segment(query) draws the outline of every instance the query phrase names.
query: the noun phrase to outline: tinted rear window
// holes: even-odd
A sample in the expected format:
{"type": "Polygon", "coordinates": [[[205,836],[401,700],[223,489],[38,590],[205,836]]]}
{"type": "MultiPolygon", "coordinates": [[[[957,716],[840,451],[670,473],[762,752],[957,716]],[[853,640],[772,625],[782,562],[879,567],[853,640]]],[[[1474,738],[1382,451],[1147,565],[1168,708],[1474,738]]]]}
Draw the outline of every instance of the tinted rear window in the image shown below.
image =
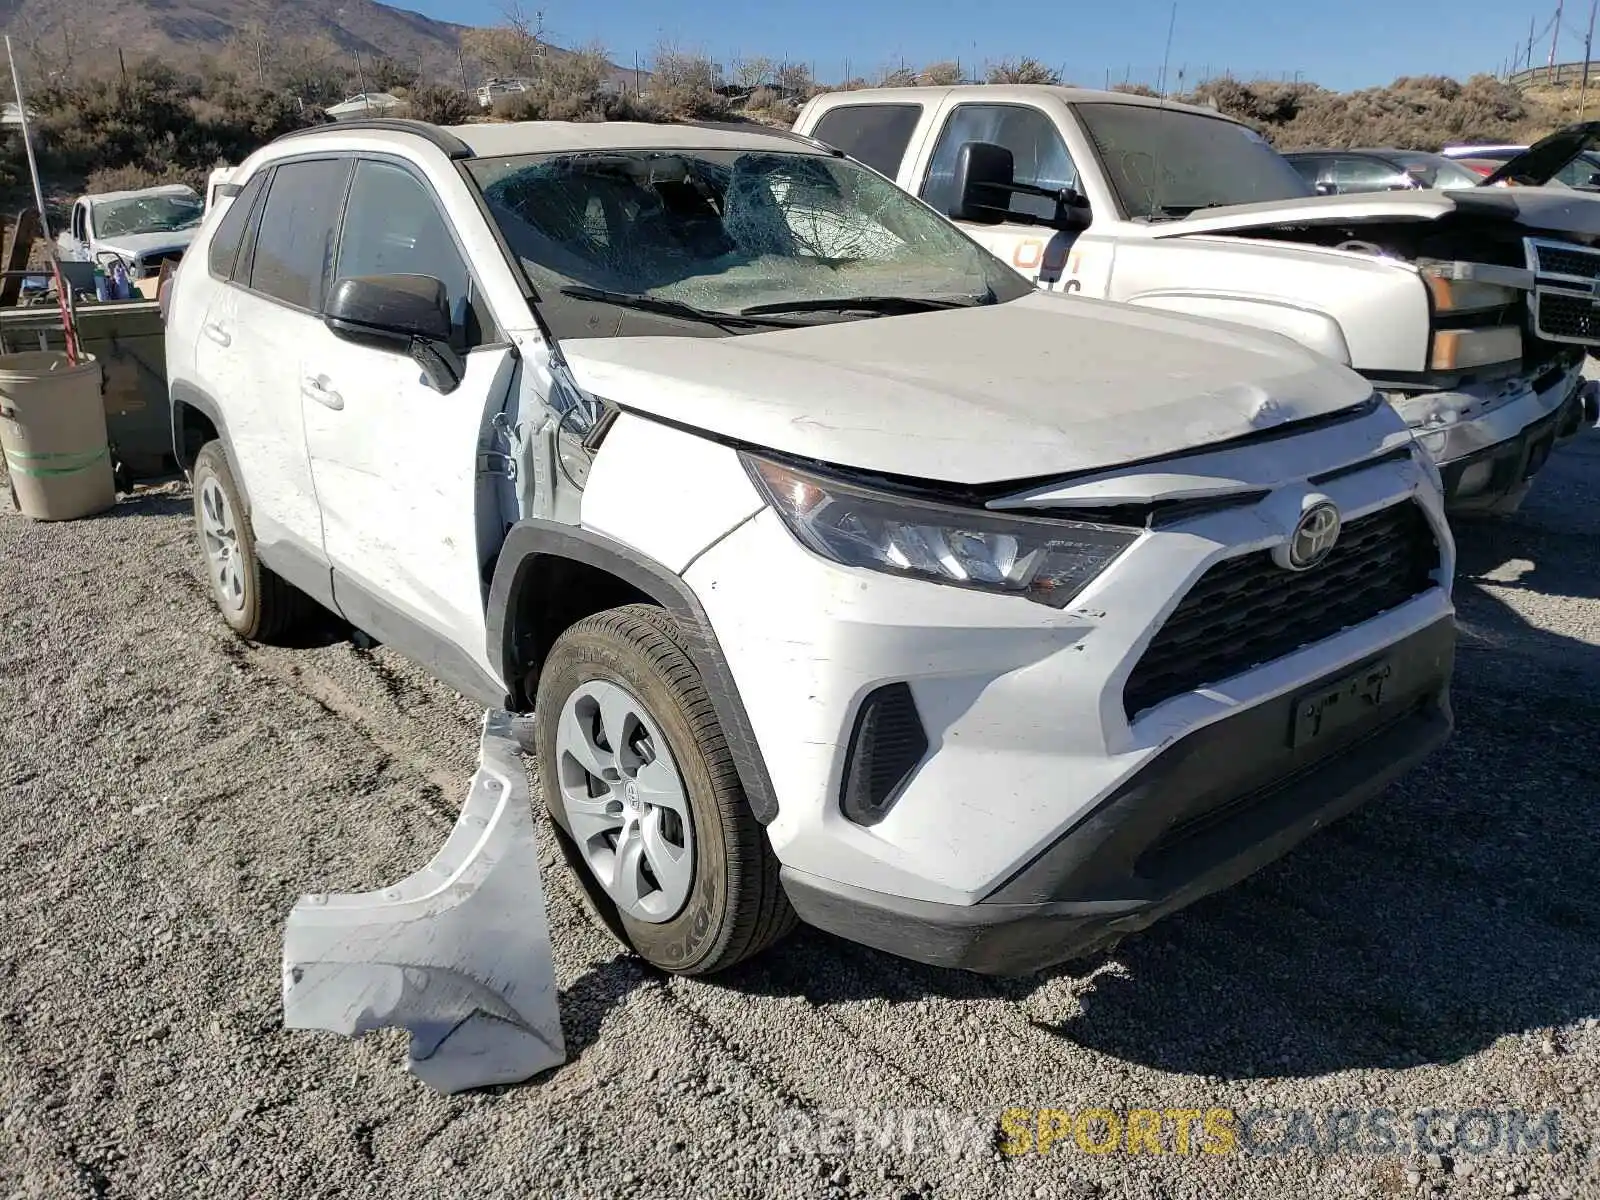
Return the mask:
{"type": "Polygon", "coordinates": [[[210,243],[208,260],[211,273],[220,279],[232,279],[240,245],[263,188],[268,172],[262,171],[256,173],[231,203],[210,243]]]}
{"type": "Polygon", "coordinates": [[[917,104],[861,104],[836,107],[825,113],[811,135],[891,178],[896,176],[912,135],[921,119],[922,107],[917,104]]]}
{"type": "Polygon", "coordinates": [[[250,279],[250,288],[303,309],[317,311],[322,301],[322,291],[332,255],[335,228],[349,166],[347,159],[327,159],[283,163],[274,173],[256,236],[250,279]]]}

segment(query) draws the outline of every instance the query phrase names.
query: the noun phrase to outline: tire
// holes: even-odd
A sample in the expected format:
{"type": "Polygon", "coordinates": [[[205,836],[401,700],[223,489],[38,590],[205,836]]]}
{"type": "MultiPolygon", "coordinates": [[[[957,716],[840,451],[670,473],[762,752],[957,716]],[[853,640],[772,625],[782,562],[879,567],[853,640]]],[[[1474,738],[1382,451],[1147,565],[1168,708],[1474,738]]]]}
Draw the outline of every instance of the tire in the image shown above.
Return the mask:
{"type": "Polygon", "coordinates": [[[763,830],[750,810],[710,699],[686,651],[682,631],[664,610],[640,603],[602,612],[574,624],[555,642],[542,669],[533,716],[540,790],[566,856],[603,925],[644,959],[669,973],[700,975],[721,971],[769,947],[791,931],[797,921],[779,882],[779,866],[763,830]],[[626,745],[620,754],[609,744],[610,731],[620,725],[626,745]],[[681,799],[664,782],[673,771],[681,799]],[[613,775],[606,780],[589,769],[598,764],[613,775]],[[643,863],[641,871],[627,869],[628,861],[643,863]]]}
{"type": "Polygon", "coordinates": [[[250,520],[221,442],[215,439],[202,447],[191,470],[196,531],[203,566],[213,600],[230,628],[248,641],[273,642],[284,638],[303,625],[313,602],[258,561],[250,520]],[[227,548],[227,567],[216,557],[219,543],[227,548]]]}

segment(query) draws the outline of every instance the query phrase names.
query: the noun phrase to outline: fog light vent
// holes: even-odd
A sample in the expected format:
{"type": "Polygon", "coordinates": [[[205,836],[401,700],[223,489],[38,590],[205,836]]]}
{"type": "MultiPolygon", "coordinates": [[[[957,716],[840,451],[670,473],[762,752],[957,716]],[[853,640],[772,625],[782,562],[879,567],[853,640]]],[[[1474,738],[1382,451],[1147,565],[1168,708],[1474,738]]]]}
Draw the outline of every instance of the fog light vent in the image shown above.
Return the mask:
{"type": "Polygon", "coordinates": [[[847,755],[840,807],[846,817],[857,824],[869,826],[881,821],[894,804],[907,781],[925,756],[930,745],[908,685],[902,682],[885,685],[867,696],[858,714],[847,755]]]}

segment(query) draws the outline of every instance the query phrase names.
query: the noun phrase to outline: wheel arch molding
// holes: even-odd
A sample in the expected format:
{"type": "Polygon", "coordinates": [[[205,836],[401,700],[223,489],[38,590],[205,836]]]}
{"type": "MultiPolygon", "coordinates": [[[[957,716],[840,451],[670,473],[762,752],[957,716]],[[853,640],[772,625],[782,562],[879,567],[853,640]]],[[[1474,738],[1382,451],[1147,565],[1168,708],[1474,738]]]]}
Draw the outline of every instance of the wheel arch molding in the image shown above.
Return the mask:
{"type": "Polygon", "coordinates": [[[702,606],[684,580],[614,539],[558,522],[529,517],[511,526],[498,555],[488,594],[486,617],[487,656],[501,665],[502,676],[519,706],[531,705],[541,667],[552,644],[573,623],[598,611],[641,600],[658,605],[674,617],[685,637],[686,647],[712,702],[753,816],[764,826],[777,817],[777,796],[731,671],[702,606]],[[556,589],[550,582],[553,578],[579,583],[577,588],[556,589]]]}

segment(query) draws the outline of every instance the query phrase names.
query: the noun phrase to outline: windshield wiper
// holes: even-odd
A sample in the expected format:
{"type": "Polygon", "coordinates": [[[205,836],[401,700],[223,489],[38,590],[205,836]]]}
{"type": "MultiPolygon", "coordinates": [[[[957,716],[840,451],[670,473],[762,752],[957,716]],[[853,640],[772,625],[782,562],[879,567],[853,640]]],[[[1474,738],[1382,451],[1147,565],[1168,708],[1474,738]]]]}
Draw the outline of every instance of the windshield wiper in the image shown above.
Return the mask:
{"type": "Polygon", "coordinates": [[[993,294],[990,290],[980,297],[953,298],[877,295],[837,298],[811,298],[772,302],[745,307],[739,310],[740,315],[751,316],[773,313],[858,310],[884,314],[911,313],[977,306],[993,302],[993,294]]]}
{"type": "Polygon", "coordinates": [[[714,324],[725,328],[735,326],[763,326],[786,327],[795,323],[778,319],[760,319],[753,314],[724,312],[702,308],[669,298],[600,289],[584,285],[568,285],[558,289],[560,294],[577,299],[595,301],[698,322],[714,324]]]}

